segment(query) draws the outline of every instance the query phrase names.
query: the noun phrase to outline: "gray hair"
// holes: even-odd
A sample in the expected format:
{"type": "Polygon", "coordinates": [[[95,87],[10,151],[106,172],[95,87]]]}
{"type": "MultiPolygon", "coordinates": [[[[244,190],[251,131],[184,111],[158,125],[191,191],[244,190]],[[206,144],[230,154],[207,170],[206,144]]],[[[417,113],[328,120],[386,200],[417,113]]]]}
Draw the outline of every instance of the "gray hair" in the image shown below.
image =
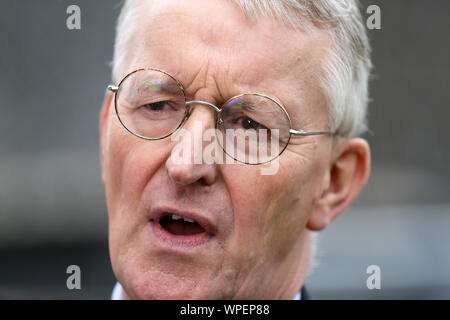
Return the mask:
{"type": "MultiPolygon", "coordinates": [[[[368,83],[372,66],[370,55],[370,45],[358,6],[359,0],[230,0],[235,2],[250,19],[267,16],[277,19],[295,28],[307,29],[301,19],[305,18],[311,22],[324,24],[331,35],[333,40],[333,47],[324,61],[322,76],[320,83],[326,98],[329,111],[329,129],[344,137],[356,137],[366,130],[366,116],[369,99],[368,92],[368,83]]],[[[138,7],[142,0],[126,0],[118,19],[113,61],[112,78],[117,82],[120,68],[124,65],[129,40],[134,30],[136,18],[139,12],[138,7]]]]}

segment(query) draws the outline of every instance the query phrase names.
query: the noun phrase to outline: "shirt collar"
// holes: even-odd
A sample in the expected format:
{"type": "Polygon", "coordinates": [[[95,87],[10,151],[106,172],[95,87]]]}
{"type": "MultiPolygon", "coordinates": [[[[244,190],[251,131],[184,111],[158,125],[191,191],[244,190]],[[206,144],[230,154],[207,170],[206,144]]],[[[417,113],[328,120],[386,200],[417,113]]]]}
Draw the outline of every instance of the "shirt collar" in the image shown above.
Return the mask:
{"type": "Polygon", "coordinates": [[[111,300],[122,300],[122,288],[118,281],[116,283],[113,289],[111,297],[111,300]]]}

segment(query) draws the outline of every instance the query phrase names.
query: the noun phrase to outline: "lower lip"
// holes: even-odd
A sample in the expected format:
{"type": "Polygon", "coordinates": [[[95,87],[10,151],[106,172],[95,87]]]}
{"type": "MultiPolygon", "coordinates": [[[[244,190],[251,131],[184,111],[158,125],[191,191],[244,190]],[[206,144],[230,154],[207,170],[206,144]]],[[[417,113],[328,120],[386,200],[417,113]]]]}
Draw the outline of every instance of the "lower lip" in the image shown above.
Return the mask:
{"type": "Polygon", "coordinates": [[[205,232],[197,234],[191,235],[176,235],[169,232],[161,226],[159,222],[154,221],[150,221],[150,228],[154,236],[164,245],[171,248],[190,248],[200,246],[206,244],[212,240],[213,236],[205,232]]]}

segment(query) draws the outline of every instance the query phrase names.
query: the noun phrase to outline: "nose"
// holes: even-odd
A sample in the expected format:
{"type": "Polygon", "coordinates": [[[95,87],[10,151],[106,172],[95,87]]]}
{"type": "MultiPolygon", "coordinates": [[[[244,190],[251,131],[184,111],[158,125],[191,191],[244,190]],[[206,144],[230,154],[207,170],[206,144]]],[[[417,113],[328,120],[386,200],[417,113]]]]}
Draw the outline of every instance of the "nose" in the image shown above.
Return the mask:
{"type": "Polygon", "coordinates": [[[211,185],[216,181],[218,174],[218,168],[216,164],[205,163],[205,159],[203,159],[203,151],[208,143],[216,143],[214,140],[210,141],[203,140],[204,132],[208,129],[214,129],[215,112],[211,110],[220,111],[217,107],[207,102],[199,101],[191,101],[186,103],[192,106],[190,115],[181,129],[180,129],[171,136],[172,141],[176,141],[165,164],[170,178],[177,184],[186,185],[192,184],[198,182],[207,185],[211,185]],[[192,108],[195,105],[199,105],[194,108],[192,108]]]}

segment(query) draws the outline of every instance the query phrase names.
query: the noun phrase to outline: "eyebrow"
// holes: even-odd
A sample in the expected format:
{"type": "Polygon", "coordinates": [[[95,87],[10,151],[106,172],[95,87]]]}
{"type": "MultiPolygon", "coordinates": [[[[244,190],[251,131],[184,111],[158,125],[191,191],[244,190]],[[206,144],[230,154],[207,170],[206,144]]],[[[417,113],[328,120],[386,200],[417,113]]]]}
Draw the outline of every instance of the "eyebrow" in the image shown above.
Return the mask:
{"type": "Polygon", "coordinates": [[[168,80],[152,79],[142,83],[138,90],[142,89],[144,87],[149,86],[154,90],[152,91],[157,91],[169,94],[177,94],[184,93],[184,90],[181,84],[177,81],[173,80],[168,80]]]}

